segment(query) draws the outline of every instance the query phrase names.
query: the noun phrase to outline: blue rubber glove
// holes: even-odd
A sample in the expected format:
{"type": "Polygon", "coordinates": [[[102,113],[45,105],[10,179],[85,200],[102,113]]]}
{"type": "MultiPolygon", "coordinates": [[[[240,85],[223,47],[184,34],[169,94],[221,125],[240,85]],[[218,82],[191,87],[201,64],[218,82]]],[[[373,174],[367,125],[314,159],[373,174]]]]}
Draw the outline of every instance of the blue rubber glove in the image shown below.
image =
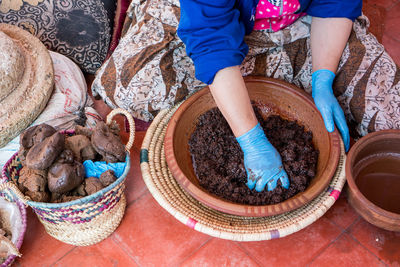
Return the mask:
{"type": "Polygon", "coordinates": [[[246,133],[236,138],[244,154],[244,163],[247,174],[247,185],[251,190],[255,187],[256,191],[260,192],[264,190],[266,184],[269,192],[276,188],[278,179],[280,180],[284,188],[289,189],[289,179],[283,167],[281,158],[278,152],[267,139],[259,122],[257,125],[246,133]]]}
{"type": "Polygon", "coordinates": [[[341,134],[345,147],[346,151],[349,149],[350,141],[349,131],[343,111],[337,100],[334,96],[332,86],[335,75],[332,71],[325,69],[315,71],[312,75],[312,95],[315,104],[317,108],[320,112],[323,118],[326,128],[328,132],[334,132],[334,122],[339,130],[341,134]]]}

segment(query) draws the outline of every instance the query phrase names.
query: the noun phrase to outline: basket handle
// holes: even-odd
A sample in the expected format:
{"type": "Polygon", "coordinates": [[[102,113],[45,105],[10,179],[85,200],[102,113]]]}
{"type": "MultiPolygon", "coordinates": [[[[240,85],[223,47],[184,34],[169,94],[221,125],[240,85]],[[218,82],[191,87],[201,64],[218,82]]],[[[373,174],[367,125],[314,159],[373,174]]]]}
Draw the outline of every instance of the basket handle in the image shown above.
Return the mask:
{"type": "Polygon", "coordinates": [[[21,201],[22,201],[26,206],[28,201],[31,201],[31,199],[23,194],[22,193],[19,189],[13,182],[9,181],[2,184],[0,184],[0,191],[4,191],[8,189],[8,190],[12,191],[13,194],[21,201]]]}
{"type": "Polygon", "coordinates": [[[123,109],[120,108],[114,109],[107,115],[106,122],[107,125],[111,124],[112,120],[112,118],[116,115],[120,114],[124,115],[127,119],[129,124],[129,130],[130,130],[129,134],[129,138],[128,142],[125,147],[126,147],[127,152],[128,150],[129,152],[133,144],[135,135],[135,125],[134,120],[130,113],[127,111],[123,109]]]}

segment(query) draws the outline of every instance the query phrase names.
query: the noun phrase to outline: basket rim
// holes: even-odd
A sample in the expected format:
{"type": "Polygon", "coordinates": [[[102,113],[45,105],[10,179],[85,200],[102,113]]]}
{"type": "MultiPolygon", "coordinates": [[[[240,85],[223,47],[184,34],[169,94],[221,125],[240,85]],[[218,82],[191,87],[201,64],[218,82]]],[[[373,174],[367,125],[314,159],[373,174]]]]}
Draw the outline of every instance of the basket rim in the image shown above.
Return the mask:
{"type": "MultiPolygon", "coordinates": [[[[126,164],[124,171],[120,177],[110,185],[91,195],[80,198],[72,201],[59,203],[37,202],[29,200],[25,203],[28,205],[35,208],[59,208],[68,207],[74,205],[78,205],[87,203],[103,195],[121,183],[126,177],[130,169],[130,155],[129,151],[125,151],[127,152],[125,160],[126,164]]],[[[9,180],[5,174],[6,170],[13,160],[19,156],[17,151],[6,163],[3,167],[1,181],[3,183],[9,180]]],[[[12,193],[14,197],[18,199],[13,193],[12,193]]]]}

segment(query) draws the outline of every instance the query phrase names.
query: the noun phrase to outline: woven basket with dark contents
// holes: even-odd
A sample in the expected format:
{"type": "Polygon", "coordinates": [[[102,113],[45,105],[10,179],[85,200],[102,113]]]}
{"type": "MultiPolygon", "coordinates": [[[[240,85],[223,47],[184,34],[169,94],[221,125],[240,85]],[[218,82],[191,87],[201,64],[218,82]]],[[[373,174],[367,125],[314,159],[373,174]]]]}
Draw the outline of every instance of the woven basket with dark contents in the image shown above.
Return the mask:
{"type": "MultiPolygon", "coordinates": [[[[107,124],[110,124],[113,117],[117,114],[122,114],[127,117],[130,125],[130,135],[129,140],[125,147],[127,152],[125,169],[122,175],[113,183],[99,191],[93,194],[73,201],[61,203],[47,203],[31,201],[28,197],[24,196],[18,188],[12,181],[18,179],[22,166],[17,153],[5,164],[2,175],[8,181],[0,186],[0,189],[12,194],[34,210],[37,216],[42,223],[49,234],[60,241],[77,246],[85,246],[97,243],[109,236],[119,225],[125,212],[126,202],[124,193],[125,185],[125,180],[130,168],[130,159],[129,152],[134,140],[134,122],[132,117],[127,111],[120,109],[114,109],[107,117],[107,124]]],[[[74,131],[65,131],[64,134],[70,135],[74,134],[74,131]]]]}

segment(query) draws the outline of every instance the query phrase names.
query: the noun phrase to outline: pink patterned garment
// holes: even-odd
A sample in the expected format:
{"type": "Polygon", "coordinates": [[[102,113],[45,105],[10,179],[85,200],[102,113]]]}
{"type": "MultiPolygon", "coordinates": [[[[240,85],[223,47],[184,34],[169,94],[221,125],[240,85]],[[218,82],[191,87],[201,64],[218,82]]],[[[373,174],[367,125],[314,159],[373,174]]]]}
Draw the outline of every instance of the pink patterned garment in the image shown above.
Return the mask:
{"type": "Polygon", "coordinates": [[[263,30],[268,29],[274,32],[278,31],[290,25],[294,22],[300,17],[304,16],[305,13],[294,14],[300,7],[299,0],[259,0],[256,10],[254,30],[263,30]]]}

